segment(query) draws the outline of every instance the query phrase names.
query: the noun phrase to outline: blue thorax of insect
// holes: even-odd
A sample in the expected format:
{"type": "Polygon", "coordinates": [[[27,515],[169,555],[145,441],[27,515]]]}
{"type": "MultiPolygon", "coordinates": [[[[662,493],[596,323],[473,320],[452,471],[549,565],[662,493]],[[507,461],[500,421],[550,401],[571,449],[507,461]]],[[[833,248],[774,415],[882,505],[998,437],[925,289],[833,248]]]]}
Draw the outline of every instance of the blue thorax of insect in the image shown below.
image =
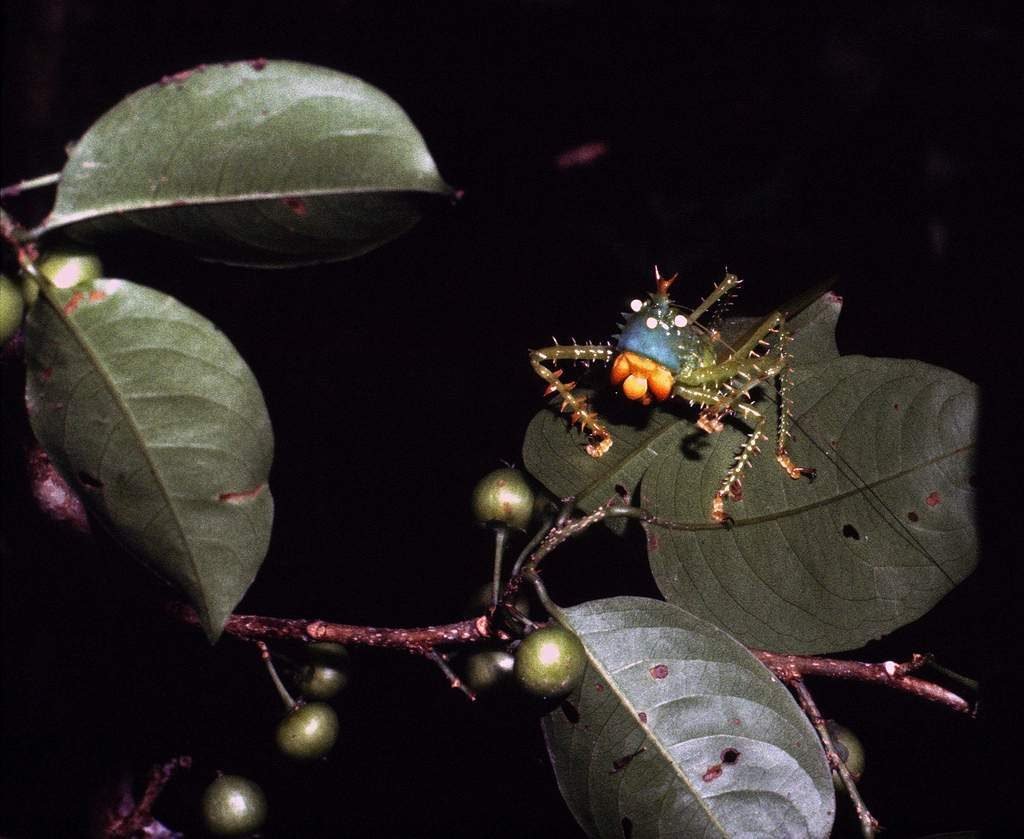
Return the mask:
{"type": "Polygon", "coordinates": [[[671,301],[668,292],[676,277],[663,278],[655,268],[656,290],[646,300],[634,299],[614,345],[556,345],[531,352],[532,367],[547,384],[546,393],[559,393],[563,408],[588,436],[587,454],[601,458],[612,446],[613,437],[586,400],[574,395],[575,382],[561,382],[562,369],[550,369],[547,364],[566,360],[611,362],[610,380],[627,398],[647,404],[676,397],[700,408],[696,424],[709,434],[723,430],[722,418],[734,414],[752,429],[711,500],[711,518],[726,523],[725,501],[742,499],[742,472],[748,468],[761,440],[766,439],[766,417],[749,402],[750,392],[762,383],[775,379],[780,393],[775,452],[777,461],[791,478],[813,477],[814,470],[793,464],[786,445],[790,437],[789,384],[786,348],[789,338],[782,313],[773,312],[760,323],[739,346],[720,353],[716,335],[699,324],[699,319],[741,281],[728,272],[696,309],[688,312],[671,301]]]}

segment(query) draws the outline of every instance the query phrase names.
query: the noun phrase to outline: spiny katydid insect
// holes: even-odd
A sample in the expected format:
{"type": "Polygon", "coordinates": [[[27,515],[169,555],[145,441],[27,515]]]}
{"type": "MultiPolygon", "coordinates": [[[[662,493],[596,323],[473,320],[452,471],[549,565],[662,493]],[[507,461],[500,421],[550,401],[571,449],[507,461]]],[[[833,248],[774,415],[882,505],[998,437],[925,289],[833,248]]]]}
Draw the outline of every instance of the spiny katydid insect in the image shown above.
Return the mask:
{"type": "Polygon", "coordinates": [[[532,367],[547,384],[545,395],[556,393],[562,398],[562,412],[571,411],[571,424],[578,424],[588,436],[587,453],[598,459],[610,449],[614,440],[586,399],[574,395],[575,382],[561,382],[562,370],[549,368],[546,364],[567,361],[611,363],[610,381],[628,398],[646,405],[677,397],[700,409],[696,425],[708,434],[722,431],[724,416],[735,414],[753,429],[711,499],[711,518],[720,524],[729,521],[725,500],[742,500],[742,472],[749,467],[761,440],[766,439],[766,417],[747,401],[753,389],[774,378],[779,390],[775,459],[791,478],[814,478],[815,469],[794,465],[786,445],[791,436],[790,388],[787,346],[790,339],[782,312],[775,311],[766,317],[737,349],[727,348],[716,333],[698,324],[699,318],[741,282],[730,272],[692,312],[673,303],[667,292],[678,275],[663,279],[655,267],[656,291],[645,300],[633,299],[621,332],[612,345],[555,345],[530,352],[532,367]]]}

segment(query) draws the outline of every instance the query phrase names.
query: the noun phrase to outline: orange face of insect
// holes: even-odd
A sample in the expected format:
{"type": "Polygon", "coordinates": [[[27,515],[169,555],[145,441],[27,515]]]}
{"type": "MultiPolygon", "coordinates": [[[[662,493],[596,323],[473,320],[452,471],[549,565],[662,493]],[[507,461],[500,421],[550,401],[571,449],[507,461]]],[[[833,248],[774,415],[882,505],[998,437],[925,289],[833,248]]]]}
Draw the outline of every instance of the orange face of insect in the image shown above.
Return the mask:
{"type": "Polygon", "coordinates": [[[621,385],[622,391],[627,398],[641,401],[645,406],[655,400],[664,402],[671,394],[675,376],[668,368],[649,358],[629,351],[624,351],[617,356],[612,365],[610,379],[613,385],[621,385]]]}

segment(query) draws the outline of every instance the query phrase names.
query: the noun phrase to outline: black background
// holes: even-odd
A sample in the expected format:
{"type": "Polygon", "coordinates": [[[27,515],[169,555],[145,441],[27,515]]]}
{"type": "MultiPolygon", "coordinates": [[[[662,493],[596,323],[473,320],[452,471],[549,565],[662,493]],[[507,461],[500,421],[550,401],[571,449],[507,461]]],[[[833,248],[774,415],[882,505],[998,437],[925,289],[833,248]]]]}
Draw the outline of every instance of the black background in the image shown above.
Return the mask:
{"type": "MultiPolygon", "coordinates": [[[[620,7],[580,2],[254,4],[246,2],[104,3],[7,3],[3,84],[3,183],[60,169],[64,146],[124,95],[169,73],[203,62],[264,56],[321,63],[365,78],[401,103],[425,137],[445,179],[466,194],[457,208],[441,207],[404,238],[350,263],[267,273],[198,263],[149,240],[101,250],[108,272],[168,291],[224,328],[262,383],[275,428],[275,527],[269,556],[240,611],[381,625],[415,625],[451,621],[490,572],[489,536],[474,528],[466,506],[474,481],[503,461],[518,462],[523,428],[542,402],[524,350],[558,338],[605,339],[625,301],[648,290],[653,263],[681,275],[676,297],[692,305],[728,267],[746,280],[737,309],[754,314],[834,274],[846,304],[838,338],[843,352],[921,358],[983,383],[980,485],[983,566],[928,616],[859,654],[874,661],[933,650],[947,666],[985,680],[985,714],[976,722],[912,699],[856,685],[818,685],[822,709],[860,731],[870,756],[863,792],[893,838],[980,826],[1010,830],[997,809],[1015,790],[1016,761],[1004,738],[1011,711],[1012,511],[1019,474],[1006,468],[1021,418],[1009,408],[1019,347],[1009,323],[1020,252],[1009,202],[1020,182],[1020,35],[1005,15],[967,3],[755,5],[717,2],[620,7]],[[560,170],[557,155],[587,142],[604,142],[609,152],[591,165],[560,170]]],[[[0,833],[15,836],[79,836],[104,785],[176,754],[192,754],[195,768],[168,787],[156,811],[168,824],[196,834],[195,799],[218,768],[259,779],[272,803],[266,836],[477,837],[581,835],[558,795],[535,720],[521,709],[471,707],[427,662],[397,653],[356,650],[354,684],[339,704],[344,740],[328,762],[309,768],[283,767],[270,746],[280,707],[253,649],[227,640],[216,646],[153,615],[167,592],[102,535],[93,544],[53,528],[31,507],[21,469],[17,369],[7,364],[4,377],[3,572],[3,792],[0,833]]],[[[594,533],[550,563],[550,587],[562,602],[620,593],[654,594],[639,547],[594,533]]],[[[9,205],[29,223],[46,212],[46,194],[9,205]]],[[[836,834],[853,835],[846,807],[836,834]]]]}

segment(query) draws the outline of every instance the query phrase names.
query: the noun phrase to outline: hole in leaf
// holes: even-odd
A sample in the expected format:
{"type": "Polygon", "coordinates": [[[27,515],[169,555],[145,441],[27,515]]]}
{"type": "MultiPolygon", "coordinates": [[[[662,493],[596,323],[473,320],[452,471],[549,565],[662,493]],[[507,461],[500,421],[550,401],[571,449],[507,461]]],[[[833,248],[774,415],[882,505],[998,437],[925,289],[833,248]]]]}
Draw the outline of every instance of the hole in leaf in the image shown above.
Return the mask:
{"type": "Polygon", "coordinates": [[[579,722],[580,716],[577,708],[570,702],[567,700],[561,704],[561,709],[567,720],[570,724],[574,725],[579,722]]]}
{"type": "Polygon", "coordinates": [[[96,490],[104,488],[103,482],[84,470],[80,470],[78,473],[78,478],[81,484],[87,488],[96,490]]]}
{"type": "Polygon", "coordinates": [[[860,535],[857,529],[852,524],[845,524],[842,529],[842,535],[847,538],[855,540],[860,540],[860,535]]]}
{"type": "Polygon", "coordinates": [[[623,817],[621,821],[622,834],[625,839],[631,839],[633,832],[633,825],[632,820],[628,817],[623,817]]]}
{"type": "Polygon", "coordinates": [[[907,518],[912,522],[917,522],[919,519],[919,515],[915,511],[911,511],[907,513],[907,518]]]}
{"type": "Polygon", "coordinates": [[[737,750],[733,748],[726,748],[721,755],[721,761],[725,764],[732,764],[736,763],[741,753],[737,750]]]}

